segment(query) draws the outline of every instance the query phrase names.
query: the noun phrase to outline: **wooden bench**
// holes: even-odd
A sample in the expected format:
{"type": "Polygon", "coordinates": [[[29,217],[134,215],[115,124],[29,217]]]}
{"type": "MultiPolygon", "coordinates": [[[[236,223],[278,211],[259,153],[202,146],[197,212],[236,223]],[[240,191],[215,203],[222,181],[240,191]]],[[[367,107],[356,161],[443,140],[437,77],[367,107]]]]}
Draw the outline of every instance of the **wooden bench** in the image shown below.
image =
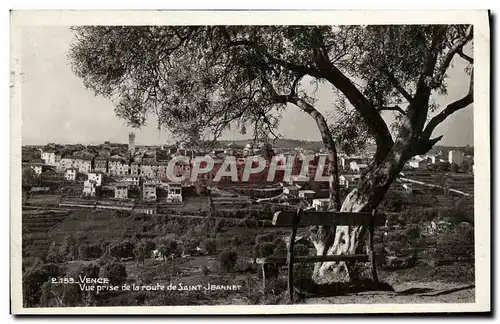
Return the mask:
{"type": "Polygon", "coordinates": [[[279,211],[275,213],[272,221],[273,225],[280,227],[291,227],[292,231],[290,237],[290,241],[288,245],[287,257],[278,257],[258,258],[255,262],[262,265],[263,287],[265,289],[265,264],[276,264],[287,265],[288,273],[288,289],[290,300],[293,301],[293,263],[310,263],[334,261],[347,261],[370,262],[373,279],[376,285],[378,285],[378,280],[373,243],[374,230],[375,226],[385,226],[386,219],[386,215],[379,213],[375,210],[371,212],[330,212],[304,211],[300,208],[296,212],[290,211],[279,211]],[[315,256],[294,256],[294,246],[298,227],[305,227],[314,225],[335,226],[366,226],[368,230],[367,240],[368,254],[335,255],[315,256]]]}

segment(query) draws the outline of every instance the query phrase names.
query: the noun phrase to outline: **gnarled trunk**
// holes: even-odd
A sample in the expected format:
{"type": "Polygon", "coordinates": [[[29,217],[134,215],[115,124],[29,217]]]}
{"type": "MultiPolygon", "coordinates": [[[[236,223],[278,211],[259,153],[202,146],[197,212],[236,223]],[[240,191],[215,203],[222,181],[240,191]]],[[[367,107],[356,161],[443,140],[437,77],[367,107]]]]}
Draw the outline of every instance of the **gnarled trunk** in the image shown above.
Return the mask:
{"type": "MultiPolygon", "coordinates": [[[[362,178],[357,188],[350,192],[344,201],[340,210],[343,212],[355,212],[368,211],[374,208],[381,202],[394,179],[397,177],[407,159],[408,154],[403,154],[409,146],[407,142],[406,145],[401,146],[396,144],[386,157],[381,163],[372,165],[368,171],[362,178]]],[[[313,242],[317,251],[317,255],[331,255],[354,254],[358,252],[363,252],[365,248],[365,239],[366,232],[364,226],[338,226],[328,235],[324,235],[321,237],[313,237],[313,242]]],[[[351,282],[360,276],[364,278],[364,274],[355,272],[349,265],[344,262],[326,262],[322,263],[316,263],[312,278],[315,283],[320,284],[351,282]]]]}

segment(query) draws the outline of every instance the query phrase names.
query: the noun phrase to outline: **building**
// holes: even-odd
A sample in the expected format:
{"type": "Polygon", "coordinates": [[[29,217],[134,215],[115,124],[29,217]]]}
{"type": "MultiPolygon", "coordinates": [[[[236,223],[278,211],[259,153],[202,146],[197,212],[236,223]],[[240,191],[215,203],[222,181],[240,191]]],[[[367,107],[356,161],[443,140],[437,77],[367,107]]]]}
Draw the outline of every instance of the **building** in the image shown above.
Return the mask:
{"type": "Polygon", "coordinates": [[[97,186],[101,186],[102,185],[103,177],[103,173],[99,172],[90,172],[88,175],[88,180],[91,180],[95,181],[97,186]]]}
{"type": "Polygon", "coordinates": [[[156,188],[156,184],[154,183],[145,182],[143,185],[143,199],[146,200],[155,200],[157,199],[156,188]]]}
{"type": "Polygon", "coordinates": [[[76,158],[75,161],[75,166],[78,170],[80,173],[87,174],[91,172],[92,170],[92,158],[88,157],[82,157],[80,158],[76,158]]]}
{"type": "Polygon", "coordinates": [[[34,171],[36,175],[41,175],[43,170],[43,163],[41,162],[32,162],[28,164],[33,171],[34,171]]]}
{"type": "Polygon", "coordinates": [[[61,159],[61,155],[58,155],[55,150],[50,150],[50,149],[41,152],[41,159],[43,159],[45,164],[52,166],[56,166],[60,163],[61,159]]]}
{"type": "Polygon", "coordinates": [[[127,199],[128,197],[128,186],[125,184],[118,184],[113,188],[115,189],[114,192],[115,193],[114,198],[119,199],[127,199]]]}
{"type": "Polygon", "coordinates": [[[123,181],[124,183],[130,186],[139,186],[140,182],[140,177],[134,175],[124,176],[123,181]]]}
{"type": "Polygon", "coordinates": [[[298,193],[298,197],[304,199],[310,199],[314,198],[315,192],[316,191],[310,190],[299,190],[298,193]]]}
{"type": "Polygon", "coordinates": [[[351,161],[350,164],[350,169],[355,172],[361,172],[367,168],[367,164],[363,163],[358,163],[358,161],[351,161]]]}
{"type": "Polygon", "coordinates": [[[86,196],[96,196],[96,190],[97,186],[95,181],[91,180],[87,180],[84,182],[83,193],[86,196]]]}
{"type": "Polygon", "coordinates": [[[113,157],[109,159],[108,166],[108,171],[110,175],[115,176],[124,176],[129,174],[129,166],[123,158],[119,157],[113,157]]]}
{"type": "Polygon", "coordinates": [[[167,188],[167,200],[169,201],[182,202],[182,185],[179,183],[168,183],[167,188]]]}
{"type": "Polygon", "coordinates": [[[94,171],[97,172],[101,172],[107,174],[108,172],[108,159],[107,157],[99,156],[94,159],[94,171]]]}
{"type": "Polygon", "coordinates": [[[160,166],[156,163],[144,163],[144,159],[143,162],[139,167],[140,171],[140,175],[141,175],[148,178],[157,178],[157,174],[158,166],[160,166]]]}
{"type": "Polygon", "coordinates": [[[425,160],[411,159],[413,160],[408,161],[407,164],[409,167],[414,169],[421,170],[427,170],[427,161],[425,160]]]}
{"type": "Polygon", "coordinates": [[[328,207],[330,200],[329,198],[320,198],[318,199],[313,199],[312,205],[316,210],[317,211],[326,211],[328,207]]]}
{"type": "Polygon", "coordinates": [[[134,176],[139,176],[141,171],[140,164],[139,162],[132,162],[130,166],[130,174],[134,176]]]}
{"type": "Polygon", "coordinates": [[[133,212],[136,213],[142,214],[146,214],[150,215],[157,214],[157,208],[155,205],[145,204],[139,204],[134,207],[133,212]]]}
{"type": "Polygon", "coordinates": [[[283,193],[287,195],[294,196],[298,196],[298,187],[294,186],[284,186],[283,189],[283,193]]]}
{"type": "Polygon", "coordinates": [[[135,133],[131,132],[129,134],[129,139],[128,150],[132,156],[135,152],[135,133]]]}
{"type": "Polygon", "coordinates": [[[78,174],[78,169],[73,167],[71,167],[65,170],[65,179],[69,181],[74,181],[76,180],[77,172],[78,174]]]}
{"type": "Polygon", "coordinates": [[[463,163],[465,154],[461,151],[450,151],[448,157],[448,161],[450,164],[454,163],[458,165],[459,166],[463,163]]]}
{"type": "Polygon", "coordinates": [[[62,171],[64,171],[70,168],[75,167],[75,160],[71,157],[64,157],[62,158],[61,158],[58,169],[62,171]]]}
{"type": "Polygon", "coordinates": [[[358,184],[360,179],[360,175],[351,175],[345,174],[347,175],[343,175],[339,176],[339,185],[345,187],[346,189],[352,187],[356,187],[358,184]]]}

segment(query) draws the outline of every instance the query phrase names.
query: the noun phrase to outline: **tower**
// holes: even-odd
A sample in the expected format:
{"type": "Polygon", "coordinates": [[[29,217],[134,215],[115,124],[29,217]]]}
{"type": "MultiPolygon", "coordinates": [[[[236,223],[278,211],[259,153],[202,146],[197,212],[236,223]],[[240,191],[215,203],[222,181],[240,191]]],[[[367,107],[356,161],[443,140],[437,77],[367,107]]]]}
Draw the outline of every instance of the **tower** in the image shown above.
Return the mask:
{"type": "Polygon", "coordinates": [[[129,140],[128,151],[132,154],[134,154],[135,150],[135,134],[134,132],[130,132],[129,135],[129,140]]]}

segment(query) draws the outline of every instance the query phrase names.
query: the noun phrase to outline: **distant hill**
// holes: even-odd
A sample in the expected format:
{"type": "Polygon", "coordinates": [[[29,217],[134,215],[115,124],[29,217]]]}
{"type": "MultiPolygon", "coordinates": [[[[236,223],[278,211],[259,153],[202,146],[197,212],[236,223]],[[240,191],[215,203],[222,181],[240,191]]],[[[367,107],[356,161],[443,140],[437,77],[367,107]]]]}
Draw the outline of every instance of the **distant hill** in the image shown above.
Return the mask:
{"type": "MultiPolygon", "coordinates": [[[[274,147],[282,149],[291,149],[301,147],[299,148],[310,150],[317,150],[324,147],[323,143],[320,141],[311,141],[292,139],[278,139],[271,142],[274,147]]],[[[230,143],[232,143],[237,147],[243,147],[249,143],[253,142],[252,138],[247,140],[219,140],[218,143],[222,146],[226,146],[230,143]]]]}

